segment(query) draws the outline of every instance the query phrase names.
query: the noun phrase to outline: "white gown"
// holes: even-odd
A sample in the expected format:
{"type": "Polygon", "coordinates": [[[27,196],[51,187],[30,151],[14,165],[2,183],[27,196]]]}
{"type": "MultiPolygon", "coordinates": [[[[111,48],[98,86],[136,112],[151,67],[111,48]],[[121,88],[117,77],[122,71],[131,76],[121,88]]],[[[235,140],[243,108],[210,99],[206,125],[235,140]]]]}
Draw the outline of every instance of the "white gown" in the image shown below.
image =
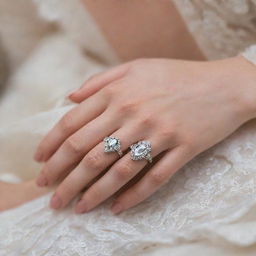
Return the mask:
{"type": "MultiPolygon", "coordinates": [[[[52,192],[15,209],[0,213],[0,256],[50,256],[57,255],[70,256],[175,255],[255,255],[256,247],[256,121],[253,120],[243,126],[222,142],[196,157],[183,168],[164,186],[150,198],[133,208],[115,217],[109,210],[111,199],[87,214],[79,215],[74,214],[72,207],[56,212],[47,207],[52,192]]],[[[0,103],[0,176],[2,180],[16,181],[27,180],[36,176],[40,169],[39,165],[31,160],[36,146],[43,136],[73,104],[64,99],[68,91],[78,87],[87,77],[113,64],[119,63],[118,59],[78,0],[38,0],[33,3],[27,0],[0,0],[0,33],[9,56],[9,64],[12,71],[9,82],[8,91],[0,103]],[[37,7],[41,18],[36,15],[37,7]]],[[[176,4],[201,48],[209,59],[214,59],[236,55],[241,52],[248,46],[256,43],[255,22],[256,13],[254,1],[216,0],[193,1],[175,0],[176,4]],[[207,41],[210,35],[214,35],[211,40],[207,41]]],[[[243,54],[252,63],[256,59],[255,48],[251,47],[243,54]]]]}

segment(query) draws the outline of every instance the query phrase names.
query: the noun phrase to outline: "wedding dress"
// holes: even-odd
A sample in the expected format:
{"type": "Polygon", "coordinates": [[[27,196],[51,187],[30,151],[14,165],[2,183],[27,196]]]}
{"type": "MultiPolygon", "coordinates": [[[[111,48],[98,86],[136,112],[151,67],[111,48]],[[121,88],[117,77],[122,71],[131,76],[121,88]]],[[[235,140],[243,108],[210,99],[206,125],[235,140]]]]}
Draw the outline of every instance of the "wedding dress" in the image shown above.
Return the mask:
{"type": "MultiPolygon", "coordinates": [[[[181,169],[172,179],[149,199],[115,217],[109,210],[111,199],[87,214],[75,215],[71,206],[62,211],[53,211],[47,207],[52,192],[17,208],[0,213],[0,256],[43,256],[64,255],[71,256],[174,255],[182,256],[190,254],[195,255],[255,255],[256,245],[256,121],[253,120],[244,125],[225,140],[199,155],[181,169]]],[[[120,62],[85,9],[78,0],[37,0],[33,2],[26,0],[0,0],[0,33],[9,56],[9,66],[11,70],[7,92],[0,103],[0,176],[2,180],[17,182],[35,177],[40,170],[40,166],[31,160],[36,146],[42,137],[73,104],[65,100],[65,95],[72,89],[77,87],[90,75],[120,62]]],[[[250,62],[255,63],[256,23],[256,0],[174,0],[176,5],[203,52],[210,59],[224,58],[242,53],[250,62]]]]}

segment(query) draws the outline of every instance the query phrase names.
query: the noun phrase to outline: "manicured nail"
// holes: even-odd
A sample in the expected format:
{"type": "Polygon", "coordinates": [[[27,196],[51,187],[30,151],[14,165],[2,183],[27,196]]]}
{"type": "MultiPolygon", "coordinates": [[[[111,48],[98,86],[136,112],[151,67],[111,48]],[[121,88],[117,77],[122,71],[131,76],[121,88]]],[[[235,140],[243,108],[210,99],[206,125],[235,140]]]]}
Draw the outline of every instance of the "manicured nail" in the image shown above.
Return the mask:
{"type": "Polygon", "coordinates": [[[50,207],[54,209],[59,209],[61,207],[62,203],[62,201],[60,197],[56,194],[55,193],[51,199],[50,203],[50,207]]]}
{"type": "Polygon", "coordinates": [[[122,211],[122,205],[119,203],[114,203],[111,208],[111,211],[115,214],[117,214],[122,211]]]}
{"type": "Polygon", "coordinates": [[[87,210],[86,204],[84,200],[80,200],[77,204],[75,210],[76,213],[78,214],[85,213],[87,210]]]}
{"type": "Polygon", "coordinates": [[[43,159],[43,154],[39,151],[37,151],[34,156],[34,160],[38,161],[36,162],[41,162],[43,159]]]}
{"type": "Polygon", "coordinates": [[[48,182],[47,181],[46,177],[41,173],[37,179],[37,181],[36,181],[38,186],[42,187],[47,185],[48,182]]]}

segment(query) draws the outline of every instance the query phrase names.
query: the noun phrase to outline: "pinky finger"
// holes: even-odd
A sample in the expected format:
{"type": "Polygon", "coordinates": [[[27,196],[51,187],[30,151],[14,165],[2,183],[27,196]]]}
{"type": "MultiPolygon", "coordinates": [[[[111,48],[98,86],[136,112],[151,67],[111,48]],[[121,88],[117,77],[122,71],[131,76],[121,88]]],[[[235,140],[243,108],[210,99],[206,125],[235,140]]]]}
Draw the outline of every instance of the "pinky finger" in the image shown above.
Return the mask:
{"type": "Polygon", "coordinates": [[[183,148],[183,147],[179,146],[169,151],[144,175],[136,184],[132,186],[124,192],[116,199],[111,208],[111,211],[115,214],[119,213],[138,204],[150,196],[156,191],[164,184],[167,183],[174,173],[180,169],[184,164],[188,162],[191,158],[190,154],[183,148]]]}
{"type": "Polygon", "coordinates": [[[123,77],[127,71],[129,66],[129,63],[125,63],[112,68],[106,71],[94,75],[85,82],[80,88],[73,92],[68,96],[70,100],[75,101],[73,102],[79,103],[95,93],[110,83],[114,81],[123,77]]]}

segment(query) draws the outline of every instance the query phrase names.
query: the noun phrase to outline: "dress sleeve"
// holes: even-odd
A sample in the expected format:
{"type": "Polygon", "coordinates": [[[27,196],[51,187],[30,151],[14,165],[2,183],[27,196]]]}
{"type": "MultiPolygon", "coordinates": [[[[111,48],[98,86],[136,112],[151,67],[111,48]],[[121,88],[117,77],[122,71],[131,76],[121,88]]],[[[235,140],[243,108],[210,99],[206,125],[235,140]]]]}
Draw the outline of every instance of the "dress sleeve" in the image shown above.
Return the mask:
{"type": "Polygon", "coordinates": [[[255,44],[253,45],[252,45],[246,48],[246,49],[240,54],[244,57],[249,61],[254,64],[256,65],[256,44],[255,44]]]}

